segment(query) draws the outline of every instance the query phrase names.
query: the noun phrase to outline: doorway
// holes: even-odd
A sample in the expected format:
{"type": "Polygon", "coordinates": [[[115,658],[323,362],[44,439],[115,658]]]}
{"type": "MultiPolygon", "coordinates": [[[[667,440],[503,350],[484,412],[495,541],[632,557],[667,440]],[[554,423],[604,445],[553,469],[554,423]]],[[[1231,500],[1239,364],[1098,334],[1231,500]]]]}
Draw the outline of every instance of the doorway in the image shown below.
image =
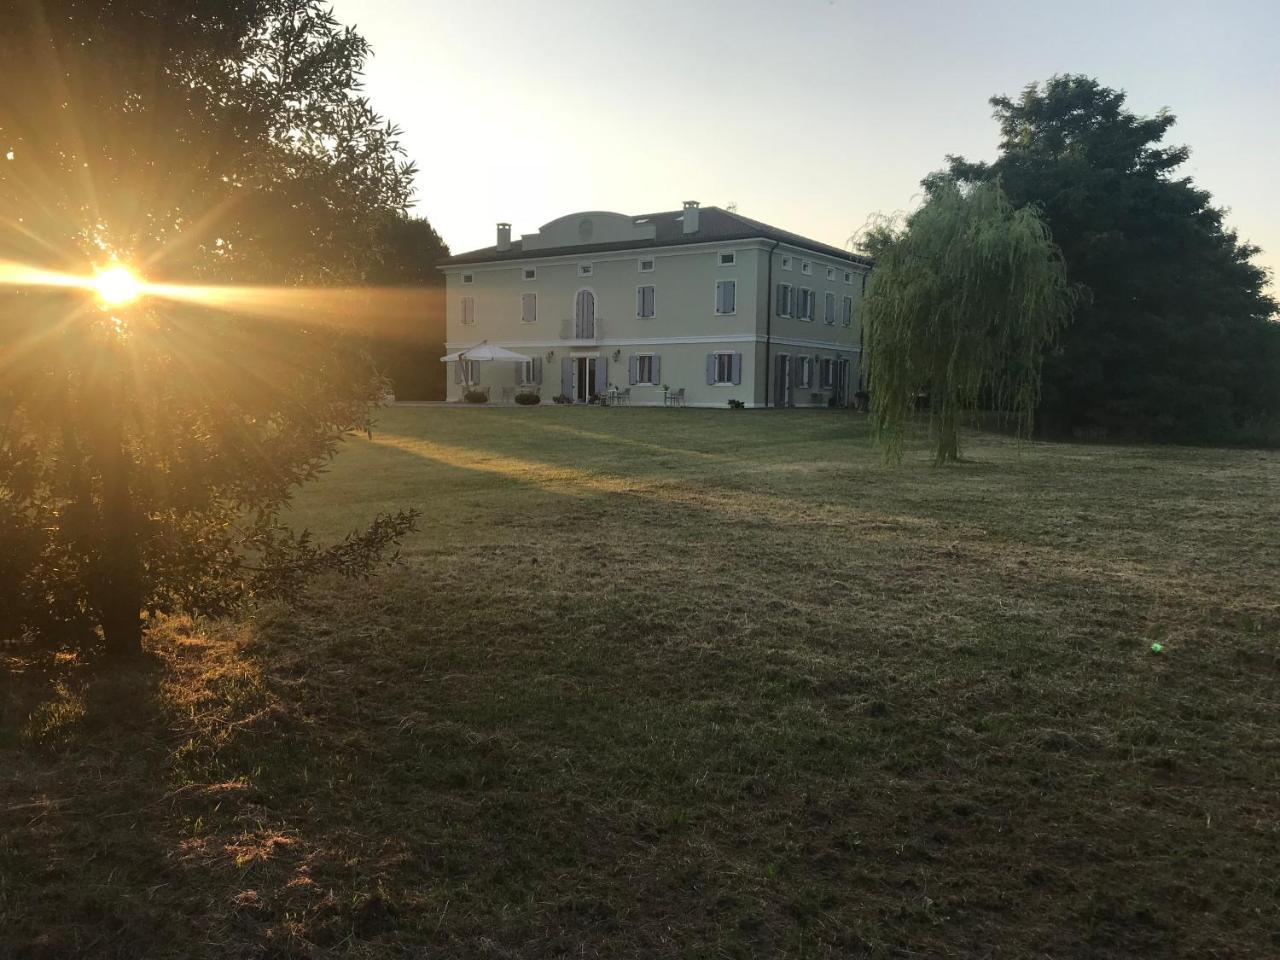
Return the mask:
{"type": "Polygon", "coordinates": [[[776,384],[776,394],[775,405],[779,407],[788,407],[793,405],[792,392],[792,381],[791,376],[792,368],[790,355],[780,353],[777,357],[776,384]]]}
{"type": "Polygon", "coordinates": [[[849,359],[841,359],[836,361],[836,373],[834,386],[835,390],[835,401],[837,406],[847,406],[849,402],[849,359]]]}
{"type": "Polygon", "coordinates": [[[597,358],[582,356],[573,358],[573,391],[572,396],[575,403],[586,403],[595,392],[594,387],[596,379],[597,358]]]}

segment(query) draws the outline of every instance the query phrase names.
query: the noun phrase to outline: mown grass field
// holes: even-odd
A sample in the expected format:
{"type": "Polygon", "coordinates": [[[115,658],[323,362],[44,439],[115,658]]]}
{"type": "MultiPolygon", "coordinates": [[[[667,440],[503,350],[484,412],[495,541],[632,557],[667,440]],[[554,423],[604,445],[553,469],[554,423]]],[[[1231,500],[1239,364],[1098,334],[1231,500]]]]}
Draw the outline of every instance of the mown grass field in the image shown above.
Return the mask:
{"type": "Polygon", "coordinates": [[[151,665],[136,677],[106,674],[76,660],[8,660],[0,702],[0,955],[115,957],[1277,957],[1280,940],[1280,453],[1013,443],[1001,437],[971,436],[964,465],[934,470],[921,447],[898,469],[881,465],[861,418],[839,412],[397,408],[385,412],[373,441],[353,440],[325,479],[300,498],[293,520],[329,538],[381,509],[417,505],[425,514],[398,567],[369,585],[322,584],[294,610],[270,609],[238,625],[168,621],[153,632],[151,665]]]}

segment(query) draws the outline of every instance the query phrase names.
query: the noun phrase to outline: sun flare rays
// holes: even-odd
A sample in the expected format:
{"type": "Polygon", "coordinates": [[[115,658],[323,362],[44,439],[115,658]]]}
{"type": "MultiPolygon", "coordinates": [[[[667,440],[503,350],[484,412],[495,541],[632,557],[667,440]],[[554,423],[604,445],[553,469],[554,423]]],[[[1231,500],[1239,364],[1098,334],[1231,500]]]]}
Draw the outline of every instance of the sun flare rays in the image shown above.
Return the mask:
{"type": "Polygon", "coordinates": [[[99,305],[116,311],[134,307],[147,300],[180,303],[267,320],[354,330],[367,330],[372,319],[413,324],[425,322],[433,311],[439,310],[439,292],[429,287],[307,287],[156,282],[146,280],[123,263],[114,262],[87,273],[60,272],[11,261],[0,261],[0,287],[7,287],[81,290],[95,297],[99,305]]]}

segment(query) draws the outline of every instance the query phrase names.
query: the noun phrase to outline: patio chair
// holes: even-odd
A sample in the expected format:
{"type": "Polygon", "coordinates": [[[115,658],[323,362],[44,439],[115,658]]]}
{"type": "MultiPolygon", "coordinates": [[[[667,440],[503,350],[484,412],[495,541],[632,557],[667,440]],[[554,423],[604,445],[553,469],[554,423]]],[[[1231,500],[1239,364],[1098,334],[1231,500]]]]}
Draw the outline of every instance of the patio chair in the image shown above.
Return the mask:
{"type": "Polygon", "coordinates": [[[501,401],[503,404],[510,405],[514,403],[515,391],[515,387],[503,386],[501,394],[501,401]]]}
{"type": "Polygon", "coordinates": [[[627,387],[618,391],[614,402],[619,405],[628,406],[630,405],[631,397],[631,388],[627,387]]]}
{"type": "Polygon", "coordinates": [[[685,389],[683,387],[671,392],[668,399],[670,406],[685,407],[685,389]]]}

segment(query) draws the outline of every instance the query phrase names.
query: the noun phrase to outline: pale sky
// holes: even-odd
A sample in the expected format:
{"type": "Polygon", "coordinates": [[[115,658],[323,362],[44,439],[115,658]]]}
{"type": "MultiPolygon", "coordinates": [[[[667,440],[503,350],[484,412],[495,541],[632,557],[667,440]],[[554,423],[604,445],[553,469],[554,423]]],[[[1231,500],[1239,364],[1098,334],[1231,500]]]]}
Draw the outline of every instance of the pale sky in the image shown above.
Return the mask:
{"type": "Polygon", "coordinates": [[[735,202],[742,214],[840,246],[874,213],[912,207],[921,178],[954,153],[994,160],[999,135],[987,99],[1059,73],[1084,73],[1128,92],[1130,109],[1148,115],[1167,105],[1179,119],[1168,141],[1192,147],[1184,172],[1213,194],[1241,235],[1265,248],[1260,263],[1280,273],[1280,0],[1011,2],[918,0],[895,4],[857,0],[332,0],[339,20],[358,29],[375,47],[365,86],[376,108],[403,128],[403,143],[419,167],[417,206],[457,253],[494,243],[494,222],[511,221],[516,237],[569,212],[599,209],[637,214],[678,208],[686,198],[723,206],[735,202]]]}

